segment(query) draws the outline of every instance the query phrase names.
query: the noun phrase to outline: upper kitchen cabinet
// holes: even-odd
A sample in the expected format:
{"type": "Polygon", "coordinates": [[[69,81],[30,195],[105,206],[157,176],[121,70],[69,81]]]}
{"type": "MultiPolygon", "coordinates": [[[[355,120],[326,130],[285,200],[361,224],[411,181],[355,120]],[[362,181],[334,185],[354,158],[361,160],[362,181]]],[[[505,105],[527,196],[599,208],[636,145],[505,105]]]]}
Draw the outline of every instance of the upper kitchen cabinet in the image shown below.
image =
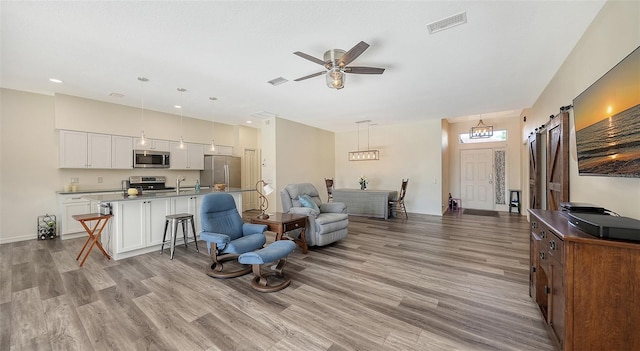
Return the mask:
{"type": "Polygon", "coordinates": [[[111,135],[60,130],[59,157],[59,168],[111,168],[111,135]]]}
{"type": "Polygon", "coordinates": [[[145,145],[139,145],[139,138],[133,138],[133,148],[137,150],[149,150],[170,152],[170,142],[166,140],[154,139],[146,139],[145,145]]]}
{"type": "Polygon", "coordinates": [[[111,161],[112,159],[111,168],[114,169],[133,169],[133,139],[132,137],[112,135],[111,144],[111,161]]]}
{"type": "Polygon", "coordinates": [[[171,142],[170,145],[171,158],[170,165],[170,169],[181,170],[204,170],[204,144],[188,143],[184,143],[184,148],[180,150],[178,142],[171,142]]]}
{"type": "Polygon", "coordinates": [[[221,145],[215,145],[215,149],[213,152],[209,147],[205,147],[205,154],[208,155],[224,155],[233,156],[233,146],[221,145]]]}

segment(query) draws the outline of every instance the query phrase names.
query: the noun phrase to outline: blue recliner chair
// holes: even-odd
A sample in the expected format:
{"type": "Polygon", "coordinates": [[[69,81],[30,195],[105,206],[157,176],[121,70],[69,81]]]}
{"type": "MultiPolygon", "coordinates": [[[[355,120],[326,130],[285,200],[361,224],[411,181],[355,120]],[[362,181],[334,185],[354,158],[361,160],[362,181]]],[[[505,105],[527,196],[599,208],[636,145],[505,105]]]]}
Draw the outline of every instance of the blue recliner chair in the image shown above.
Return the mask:
{"type": "Polygon", "coordinates": [[[244,265],[242,270],[224,271],[223,262],[237,260],[238,256],[244,253],[261,249],[267,240],[264,234],[268,226],[244,223],[236,207],[234,199],[230,194],[222,193],[212,193],[204,196],[201,207],[201,228],[200,239],[206,241],[208,251],[213,262],[205,269],[208,275],[215,278],[231,278],[250,273],[252,269],[251,265],[244,265]]]}

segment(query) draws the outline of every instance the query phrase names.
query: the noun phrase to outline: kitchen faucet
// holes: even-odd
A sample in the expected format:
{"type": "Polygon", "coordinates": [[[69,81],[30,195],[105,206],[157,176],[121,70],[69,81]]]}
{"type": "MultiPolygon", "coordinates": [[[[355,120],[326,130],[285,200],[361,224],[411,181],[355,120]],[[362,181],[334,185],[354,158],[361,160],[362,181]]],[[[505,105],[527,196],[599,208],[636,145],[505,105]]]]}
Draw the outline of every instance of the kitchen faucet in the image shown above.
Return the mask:
{"type": "Polygon", "coordinates": [[[178,176],[176,182],[176,193],[179,194],[180,194],[180,185],[182,181],[185,181],[185,177],[183,176],[178,176]]]}

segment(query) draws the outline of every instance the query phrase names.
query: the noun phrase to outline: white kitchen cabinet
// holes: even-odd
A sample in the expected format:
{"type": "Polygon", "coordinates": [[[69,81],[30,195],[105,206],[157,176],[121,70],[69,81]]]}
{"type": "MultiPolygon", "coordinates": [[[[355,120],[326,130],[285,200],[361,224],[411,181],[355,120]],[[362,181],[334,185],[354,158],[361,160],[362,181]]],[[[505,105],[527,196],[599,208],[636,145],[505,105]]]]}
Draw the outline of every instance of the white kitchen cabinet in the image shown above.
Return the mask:
{"type": "Polygon", "coordinates": [[[111,162],[112,160],[111,169],[133,169],[133,138],[125,136],[119,136],[113,135],[111,141],[111,162]]]}
{"type": "Polygon", "coordinates": [[[170,169],[181,170],[204,170],[204,144],[188,143],[184,143],[184,149],[179,148],[180,142],[171,142],[170,144],[171,160],[170,169]]]}
{"type": "Polygon", "coordinates": [[[75,195],[71,196],[66,196],[62,199],[61,219],[62,220],[61,224],[60,233],[61,239],[67,239],[68,234],[81,233],[86,233],[80,222],[79,222],[72,218],[73,215],[90,213],[95,211],[91,211],[91,201],[82,198],[81,195],[75,195]]]}
{"type": "MultiPolygon", "coordinates": [[[[188,213],[194,215],[194,223],[196,232],[196,236],[200,232],[201,228],[200,221],[200,208],[201,202],[203,195],[197,195],[193,196],[178,197],[172,198],[171,209],[173,214],[188,213]]],[[[189,237],[193,235],[191,228],[188,226],[189,231],[187,236],[189,237]]],[[[178,233],[182,233],[180,228],[178,233]]]]}
{"type": "Polygon", "coordinates": [[[121,253],[134,250],[146,248],[151,245],[161,244],[164,232],[165,216],[170,213],[170,202],[166,199],[152,200],[116,202],[114,207],[115,232],[115,248],[117,253],[121,253]]]}
{"type": "Polygon", "coordinates": [[[59,168],[111,168],[111,135],[61,130],[59,141],[59,168]]]}
{"type": "Polygon", "coordinates": [[[98,201],[90,200],[85,197],[89,196],[111,194],[120,194],[120,192],[101,192],[99,193],[65,194],[58,195],[58,203],[59,233],[62,240],[70,239],[85,236],[87,235],[85,230],[79,222],[73,219],[72,215],[94,213],[98,212],[98,201]]]}
{"type": "Polygon", "coordinates": [[[156,139],[146,139],[145,145],[139,145],[140,138],[133,138],[133,148],[136,150],[150,150],[170,152],[170,142],[166,140],[156,139]]]}

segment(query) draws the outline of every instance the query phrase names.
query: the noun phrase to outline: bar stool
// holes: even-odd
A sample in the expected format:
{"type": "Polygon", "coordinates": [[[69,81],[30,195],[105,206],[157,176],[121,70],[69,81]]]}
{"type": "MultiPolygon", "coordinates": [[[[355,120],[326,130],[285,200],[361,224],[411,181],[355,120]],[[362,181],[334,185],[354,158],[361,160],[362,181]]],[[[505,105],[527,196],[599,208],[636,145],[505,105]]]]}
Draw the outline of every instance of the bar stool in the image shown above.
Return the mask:
{"type": "Polygon", "coordinates": [[[519,215],[521,213],[520,194],[520,190],[509,190],[510,192],[509,199],[510,197],[509,209],[509,213],[511,213],[512,208],[516,207],[519,215]]]}
{"type": "Polygon", "coordinates": [[[186,213],[177,214],[167,215],[165,222],[165,227],[161,249],[161,255],[163,252],[164,245],[166,242],[166,236],[168,227],[171,222],[171,237],[169,241],[171,249],[170,252],[170,259],[174,258],[175,245],[177,237],[178,224],[181,224],[182,228],[183,236],[184,240],[185,248],[187,248],[187,222],[190,222],[194,238],[195,245],[196,247],[196,251],[199,252],[195,228],[194,221],[194,215],[186,213]]]}

